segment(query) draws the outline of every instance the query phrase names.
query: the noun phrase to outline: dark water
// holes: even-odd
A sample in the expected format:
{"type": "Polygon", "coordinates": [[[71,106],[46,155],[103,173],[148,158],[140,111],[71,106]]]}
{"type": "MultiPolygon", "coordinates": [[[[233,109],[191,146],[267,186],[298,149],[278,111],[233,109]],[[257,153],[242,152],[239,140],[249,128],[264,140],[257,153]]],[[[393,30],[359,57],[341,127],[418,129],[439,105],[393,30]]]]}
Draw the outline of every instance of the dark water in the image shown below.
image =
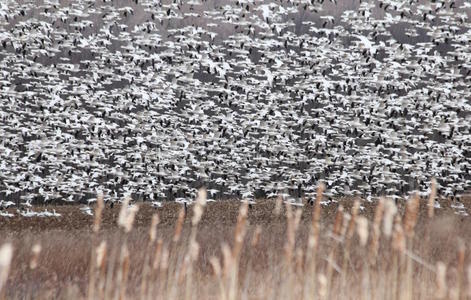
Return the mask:
{"type": "Polygon", "coordinates": [[[0,198],[28,201],[83,200],[101,190],[111,199],[121,199],[125,193],[140,199],[192,199],[197,186],[206,185],[212,198],[262,197],[284,193],[297,197],[303,195],[310,197],[319,181],[326,182],[330,195],[404,195],[413,190],[427,191],[431,176],[439,180],[441,194],[460,195],[470,188],[470,81],[471,63],[470,9],[460,0],[452,7],[422,1],[397,8],[400,2],[353,1],[325,2],[312,5],[306,1],[204,1],[199,6],[186,1],[140,1],[3,1],[0,7],[0,81],[1,93],[0,198]]]}

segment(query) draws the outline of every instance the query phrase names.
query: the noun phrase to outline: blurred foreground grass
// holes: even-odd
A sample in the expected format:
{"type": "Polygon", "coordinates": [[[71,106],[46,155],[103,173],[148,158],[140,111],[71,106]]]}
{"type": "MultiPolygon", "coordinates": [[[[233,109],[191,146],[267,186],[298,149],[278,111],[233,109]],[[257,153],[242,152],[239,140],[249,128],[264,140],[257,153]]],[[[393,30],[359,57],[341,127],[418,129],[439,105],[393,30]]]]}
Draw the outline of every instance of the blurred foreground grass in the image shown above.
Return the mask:
{"type": "Polygon", "coordinates": [[[354,199],[343,199],[326,206],[320,205],[323,189],[320,185],[315,204],[299,207],[286,204],[280,199],[259,201],[253,205],[236,201],[205,203],[205,191],[201,190],[195,204],[189,207],[187,213],[181,205],[170,203],[156,210],[146,204],[108,208],[99,201],[94,208],[95,217],[81,214],[76,206],[54,207],[62,216],[57,218],[1,218],[0,223],[0,299],[268,299],[471,299],[471,262],[468,249],[471,238],[471,222],[468,217],[457,215],[453,209],[451,200],[440,200],[441,209],[433,209],[434,193],[427,200],[414,196],[406,201],[395,202],[387,199],[372,203],[354,199]]]}

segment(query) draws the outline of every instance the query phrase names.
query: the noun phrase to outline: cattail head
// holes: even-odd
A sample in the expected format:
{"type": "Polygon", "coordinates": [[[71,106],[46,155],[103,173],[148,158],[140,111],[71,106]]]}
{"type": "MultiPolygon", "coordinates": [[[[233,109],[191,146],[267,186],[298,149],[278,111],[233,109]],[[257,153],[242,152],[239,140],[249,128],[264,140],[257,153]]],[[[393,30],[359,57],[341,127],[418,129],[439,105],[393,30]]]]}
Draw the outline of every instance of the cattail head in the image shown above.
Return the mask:
{"type": "Polygon", "coordinates": [[[313,248],[317,247],[318,240],[318,236],[314,233],[316,232],[311,232],[310,236],[309,234],[308,243],[308,247],[309,249],[313,249],[313,248]]]}
{"type": "Polygon", "coordinates": [[[134,205],[126,209],[126,215],[124,223],[122,225],[123,228],[126,233],[129,233],[131,230],[132,229],[135,218],[135,216],[139,209],[139,207],[138,205],[134,205]]]}
{"type": "Polygon", "coordinates": [[[199,189],[197,197],[195,202],[192,221],[192,225],[195,226],[198,224],[201,219],[203,212],[205,204],[206,206],[207,193],[205,188],[200,188],[202,189],[199,189]]]}
{"type": "Polygon", "coordinates": [[[198,203],[202,206],[204,206],[206,205],[207,197],[207,193],[206,188],[203,187],[199,189],[197,194],[196,203],[198,203]]]}
{"type": "Polygon", "coordinates": [[[7,280],[10,268],[10,265],[13,254],[13,246],[9,243],[7,243],[2,245],[0,249],[0,294],[7,280]]]}
{"type": "Polygon", "coordinates": [[[318,275],[318,281],[319,287],[318,289],[319,297],[323,298],[326,297],[328,291],[327,287],[328,283],[328,281],[327,277],[323,274],[322,273],[318,275]]]}
{"type": "Polygon", "coordinates": [[[286,217],[289,224],[293,218],[292,209],[291,205],[287,202],[285,202],[286,213],[286,217]]]}
{"type": "Polygon", "coordinates": [[[100,228],[102,216],[102,212],[104,207],[104,197],[102,193],[100,193],[97,197],[97,206],[95,212],[95,216],[93,228],[93,232],[98,232],[100,228]]]}
{"type": "Polygon", "coordinates": [[[37,268],[39,259],[40,253],[42,249],[41,245],[39,243],[35,243],[37,244],[34,244],[31,250],[32,254],[30,262],[30,269],[35,269],[37,268]]]}
{"type": "Polygon", "coordinates": [[[431,183],[431,190],[428,201],[428,216],[429,218],[433,218],[434,216],[435,200],[436,196],[436,179],[434,178],[432,178],[431,183]]]}
{"type": "Polygon", "coordinates": [[[333,232],[334,236],[339,236],[342,228],[343,221],[344,209],[342,205],[341,204],[338,208],[335,218],[332,234],[333,232]]]}
{"type": "Polygon", "coordinates": [[[177,242],[180,240],[181,234],[183,228],[183,224],[185,216],[185,209],[182,207],[180,210],[177,221],[175,229],[173,238],[173,242],[177,242]]]}
{"type": "Polygon", "coordinates": [[[383,228],[383,232],[386,237],[390,237],[392,233],[394,217],[395,216],[397,212],[397,208],[393,200],[391,199],[386,199],[384,202],[384,209],[383,228]]]}
{"type": "Polygon", "coordinates": [[[406,246],[406,242],[404,232],[402,226],[401,219],[400,215],[397,215],[395,219],[394,229],[392,239],[392,248],[400,253],[404,253],[406,246]]]}
{"type": "Polygon", "coordinates": [[[370,263],[375,265],[376,261],[379,247],[379,241],[381,233],[380,227],[382,219],[383,219],[384,211],[384,201],[385,201],[382,197],[378,202],[375,212],[372,227],[372,235],[370,244],[369,255],[370,263]]]}
{"type": "Polygon", "coordinates": [[[166,271],[168,269],[169,265],[169,251],[167,247],[165,246],[164,245],[161,255],[160,268],[162,271],[166,271]]]}
{"type": "Polygon", "coordinates": [[[153,270],[157,270],[161,261],[162,255],[163,240],[160,237],[157,242],[157,245],[155,250],[154,257],[152,265],[153,270]]]}
{"type": "Polygon", "coordinates": [[[192,226],[196,226],[199,222],[203,213],[203,207],[197,204],[194,205],[192,221],[192,226]]]}
{"type": "Polygon", "coordinates": [[[126,243],[124,243],[123,245],[122,243],[121,250],[121,261],[124,262],[125,262],[125,260],[129,259],[129,255],[130,255],[128,247],[126,243]]]}
{"type": "Polygon", "coordinates": [[[384,204],[385,200],[384,198],[380,198],[376,207],[375,213],[374,215],[373,226],[375,229],[379,229],[383,217],[384,209],[384,204]]]}
{"type": "Polygon", "coordinates": [[[118,219],[118,225],[122,227],[126,233],[130,232],[132,228],[135,217],[136,214],[139,209],[139,205],[135,205],[129,206],[130,198],[128,197],[123,201],[118,219]]]}
{"type": "Polygon", "coordinates": [[[234,260],[238,259],[241,251],[244,239],[246,232],[246,228],[248,209],[248,201],[244,201],[240,207],[236,226],[234,239],[235,241],[233,248],[232,255],[234,260]]]}
{"type": "Polygon", "coordinates": [[[355,228],[356,220],[357,217],[359,212],[360,206],[360,201],[357,199],[356,199],[353,204],[351,212],[351,218],[347,228],[346,237],[349,239],[353,236],[355,228]]]}
{"type": "Polygon", "coordinates": [[[361,205],[360,201],[358,198],[354,200],[353,205],[351,211],[351,213],[352,217],[356,217],[358,214],[360,209],[360,205],[361,205]]]}
{"type": "Polygon", "coordinates": [[[96,250],[96,265],[98,268],[102,268],[104,264],[106,255],[106,251],[107,245],[106,241],[102,241],[96,250]]]}
{"type": "Polygon", "coordinates": [[[447,294],[447,290],[446,277],[447,268],[445,264],[442,262],[438,262],[436,266],[436,292],[435,294],[438,299],[441,299],[446,298],[447,294]]]}
{"type": "Polygon", "coordinates": [[[313,210],[312,216],[311,231],[308,242],[308,247],[312,249],[316,247],[317,247],[319,238],[320,230],[320,224],[321,206],[321,202],[323,193],[325,189],[325,185],[321,182],[318,187],[317,189],[316,200],[313,210]]]}
{"type": "Polygon", "coordinates": [[[318,187],[317,189],[316,196],[316,202],[314,207],[313,216],[313,222],[319,222],[320,218],[321,206],[322,197],[325,190],[325,184],[321,182],[318,187]]]}
{"type": "Polygon", "coordinates": [[[233,263],[233,256],[230,248],[227,243],[223,243],[221,246],[221,250],[222,250],[224,264],[223,269],[223,275],[226,276],[228,275],[233,263]]]}
{"type": "Polygon", "coordinates": [[[157,232],[157,226],[160,221],[159,215],[158,214],[154,214],[152,217],[151,224],[149,232],[149,236],[150,242],[154,242],[156,240],[157,232]]]}
{"type": "Polygon", "coordinates": [[[287,227],[286,233],[287,237],[285,247],[285,253],[287,261],[290,262],[292,257],[293,251],[295,245],[296,225],[296,221],[294,217],[293,219],[292,209],[290,204],[286,203],[286,207],[287,227]]]}
{"type": "Polygon", "coordinates": [[[239,213],[238,215],[236,228],[235,235],[235,239],[237,243],[241,243],[243,239],[245,234],[245,227],[248,211],[248,202],[243,202],[239,209],[239,213]]]}
{"type": "Polygon", "coordinates": [[[246,201],[244,201],[240,207],[239,209],[239,213],[238,220],[245,219],[247,217],[248,211],[248,202],[246,201]]]}
{"type": "Polygon", "coordinates": [[[275,205],[275,207],[273,213],[277,216],[279,216],[281,212],[282,207],[283,199],[281,195],[279,195],[276,200],[275,205]]]}
{"type": "Polygon", "coordinates": [[[215,276],[220,277],[221,275],[221,266],[218,258],[214,256],[212,256],[209,261],[211,265],[215,276]]]}
{"type": "Polygon", "coordinates": [[[189,255],[192,261],[196,261],[198,257],[200,248],[199,243],[194,240],[192,240],[190,244],[189,255]]]}
{"type": "Polygon", "coordinates": [[[257,246],[259,242],[262,229],[260,225],[257,225],[257,226],[252,237],[251,243],[251,247],[253,248],[257,247],[257,246]]]}
{"type": "Polygon", "coordinates": [[[361,246],[365,246],[368,240],[368,222],[367,218],[362,216],[358,216],[356,220],[357,229],[357,233],[359,237],[360,244],[361,246]]]}
{"type": "Polygon", "coordinates": [[[404,231],[407,237],[409,238],[413,237],[414,233],[415,226],[417,222],[418,217],[419,205],[419,201],[420,199],[418,194],[416,193],[412,198],[408,200],[406,207],[406,210],[403,222],[404,222],[404,231]]]}
{"type": "Polygon", "coordinates": [[[120,212],[118,218],[118,225],[120,226],[124,226],[126,222],[127,216],[127,210],[131,199],[128,197],[126,197],[122,203],[120,210],[120,212]]]}
{"type": "Polygon", "coordinates": [[[341,237],[344,238],[346,234],[351,219],[351,215],[347,212],[346,211],[343,215],[342,220],[343,218],[342,226],[340,234],[341,237]]]}

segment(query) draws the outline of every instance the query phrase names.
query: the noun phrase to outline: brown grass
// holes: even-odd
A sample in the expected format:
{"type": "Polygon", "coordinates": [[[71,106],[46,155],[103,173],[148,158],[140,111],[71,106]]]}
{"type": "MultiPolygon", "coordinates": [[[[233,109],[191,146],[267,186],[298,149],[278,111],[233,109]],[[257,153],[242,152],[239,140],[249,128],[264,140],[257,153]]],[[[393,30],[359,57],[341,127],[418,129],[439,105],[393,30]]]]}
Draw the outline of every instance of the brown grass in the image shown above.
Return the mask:
{"type": "MultiPolygon", "coordinates": [[[[403,202],[397,203],[398,210],[390,237],[385,235],[383,225],[388,209],[384,204],[361,202],[363,208],[356,216],[353,199],[340,199],[338,203],[327,206],[305,206],[299,210],[295,207],[282,205],[280,215],[276,214],[276,201],[261,200],[251,207],[241,206],[239,201],[209,203],[199,207],[203,213],[200,220],[193,218],[194,206],[189,207],[187,216],[182,217],[181,237],[174,239],[181,206],[171,202],[156,210],[142,203],[129,233],[117,226],[120,207],[104,208],[99,228],[93,217],[81,214],[76,206],[48,207],[62,214],[61,218],[0,218],[0,244],[11,243],[14,250],[4,294],[7,299],[101,299],[147,298],[168,299],[407,299],[467,299],[471,288],[468,271],[471,262],[468,249],[471,238],[471,218],[457,216],[450,206],[451,200],[441,200],[442,208],[431,213],[427,204],[430,199],[418,199],[419,207],[403,202]],[[153,219],[157,229],[153,234],[148,231],[153,219]],[[363,246],[360,238],[365,235],[367,240],[363,246]]],[[[467,208],[471,199],[464,199],[467,208]]]]}

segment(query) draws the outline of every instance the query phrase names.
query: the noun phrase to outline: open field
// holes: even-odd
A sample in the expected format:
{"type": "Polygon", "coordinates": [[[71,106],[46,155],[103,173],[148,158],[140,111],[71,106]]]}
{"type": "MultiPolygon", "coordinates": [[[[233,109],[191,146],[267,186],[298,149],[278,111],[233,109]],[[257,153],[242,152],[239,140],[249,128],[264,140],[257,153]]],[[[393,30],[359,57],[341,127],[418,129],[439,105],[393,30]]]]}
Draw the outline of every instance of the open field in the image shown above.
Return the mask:
{"type": "MultiPolygon", "coordinates": [[[[204,206],[196,204],[188,207],[187,215],[182,219],[182,205],[170,203],[156,209],[142,203],[132,223],[117,225],[121,209],[117,206],[104,208],[99,230],[94,234],[94,217],[79,213],[77,206],[43,207],[36,210],[54,209],[62,216],[55,218],[0,218],[0,244],[11,243],[13,250],[10,272],[2,295],[9,299],[49,299],[96,298],[119,299],[127,298],[160,299],[427,299],[439,298],[465,299],[470,297],[470,261],[468,249],[471,238],[471,218],[457,215],[450,200],[439,200],[441,208],[434,210],[434,216],[429,218],[428,199],[417,199],[397,203],[397,213],[394,217],[394,202],[383,201],[379,203],[362,202],[346,199],[327,205],[288,206],[274,200],[259,201],[247,208],[238,201],[212,202],[204,206]],[[149,232],[154,214],[159,215],[159,223],[150,238],[149,232]],[[200,219],[194,217],[194,211],[204,211],[200,219]],[[90,264],[91,258],[95,262],[91,270],[90,264]],[[92,246],[101,250],[92,252],[92,246]]],[[[133,215],[133,209],[123,209],[124,215],[133,215]]],[[[2,261],[0,257],[0,288],[2,281],[2,261]]],[[[466,208],[471,199],[462,198],[466,208]]]]}

